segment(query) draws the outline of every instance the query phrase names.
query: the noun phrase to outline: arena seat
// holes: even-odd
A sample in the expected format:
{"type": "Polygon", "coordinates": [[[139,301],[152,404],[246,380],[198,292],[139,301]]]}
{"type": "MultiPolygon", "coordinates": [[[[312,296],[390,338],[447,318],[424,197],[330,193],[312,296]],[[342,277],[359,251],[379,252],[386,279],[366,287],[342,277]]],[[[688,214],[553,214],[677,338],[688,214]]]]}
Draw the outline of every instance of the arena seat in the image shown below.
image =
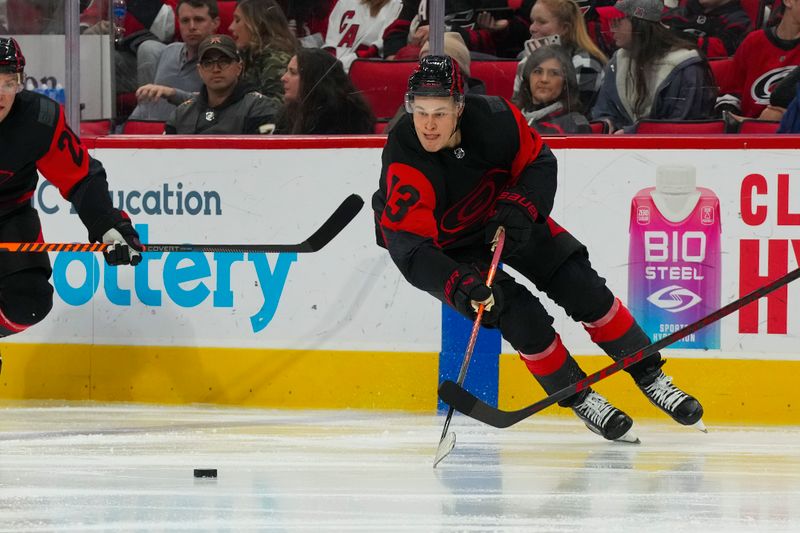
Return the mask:
{"type": "Polygon", "coordinates": [[[589,125],[590,125],[593,134],[609,134],[609,124],[605,121],[600,120],[598,121],[590,121],[589,125]]]}
{"type": "Polygon", "coordinates": [[[378,121],[387,120],[393,117],[397,111],[403,104],[408,78],[418,63],[417,61],[393,61],[362,59],[357,59],[351,64],[349,75],[355,86],[362,94],[370,105],[378,121]]]}
{"type": "Polygon", "coordinates": [[[640,120],[636,125],[635,133],[644,134],[721,134],[725,133],[725,122],[720,119],[712,119],[710,120],[640,120]]]}
{"type": "Polygon", "coordinates": [[[729,81],[733,72],[733,58],[725,58],[716,60],[709,61],[709,65],[711,69],[720,94],[725,94],[729,92],[735,91],[739,88],[733,86],[729,81]]]}
{"type": "Polygon", "coordinates": [[[122,134],[163,134],[165,123],[162,121],[130,120],[129,120],[122,125],[122,134]]]}
{"type": "Polygon", "coordinates": [[[739,125],[737,133],[742,134],[774,134],[776,133],[780,123],[779,121],[773,121],[754,119],[744,119],[739,125]]]}
{"type": "Polygon", "coordinates": [[[470,69],[472,77],[479,79],[486,85],[486,91],[487,95],[501,96],[508,99],[512,98],[514,83],[518,62],[515,60],[495,60],[491,61],[472,61],[470,69]]]}
{"type": "Polygon", "coordinates": [[[113,125],[111,119],[99,119],[95,120],[82,120],[80,124],[80,137],[91,137],[107,135],[111,133],[113,125]]]}

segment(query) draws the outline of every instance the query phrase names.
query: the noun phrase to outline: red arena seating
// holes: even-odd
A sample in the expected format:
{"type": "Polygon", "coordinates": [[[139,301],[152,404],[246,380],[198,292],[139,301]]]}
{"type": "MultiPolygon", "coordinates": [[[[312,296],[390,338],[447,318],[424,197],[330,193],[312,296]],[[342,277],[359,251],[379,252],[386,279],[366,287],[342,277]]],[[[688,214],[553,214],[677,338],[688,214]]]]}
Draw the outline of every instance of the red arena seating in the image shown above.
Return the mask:
{"type": "Polygon", "coordinates": [[[108,135],[111,133],[112,127],[112,121],[109,119],[100,119],[96,120],[83,120],[80,124],[80,137],[90,137],[108,135]]]}
{"type": "Polygon", "coordinates": [[[593,134],[609,134],[609,126],[607,122],[601,120],[599,121],[591,121],[589,125],[590,125],[593,134]]]}
{"type": "Polygon", "coordinates": [[[737,133],[744,134],[774,134],[776,133],[780,123],[779,121],[773,121],[753,119],[744,119],[740,124],[737,133]]]}
{"type": "Polygon", "coordinates": [[[130,120],[129,120],[123,124],[122,131],[123,134],[164,134],[164,127],[165,123],[161,121],[130,120]]]}
{"type": "Polygon", "coordinates": [[[722,120],[690,120],[684,121],[662,120],[642,120],[637,123],[635,133],[644,134],[721,134],[725,133],[725,122],[722,120]]]}
{"type": "Polygon", "coordinates": [[[356,88],[359,89],[370,105],[378,121],[391,119],[403,104],[408,78],[418,63],[417,61],[393,61],[358,59],[351,64],[349,75],[356,88]]]}
{"type": "Polygon", "coordinates": [[[510,100],[512,96],[515,76],[518,63],[516,60],[498,60],[494,61],[472,61],[470,69],[471,76],[484,82],[486,86],[486,95],[501,96],[510,100]]]}

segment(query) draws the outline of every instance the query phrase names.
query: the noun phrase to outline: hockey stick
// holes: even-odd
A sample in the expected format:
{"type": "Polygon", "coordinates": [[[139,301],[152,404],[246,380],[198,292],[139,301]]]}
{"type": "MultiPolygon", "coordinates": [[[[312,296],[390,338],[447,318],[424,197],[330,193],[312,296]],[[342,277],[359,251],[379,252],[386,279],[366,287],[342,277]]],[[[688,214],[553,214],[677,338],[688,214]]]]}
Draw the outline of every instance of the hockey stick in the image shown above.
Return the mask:
{"type": "Polygon", "coordinates": [[[459,384],[448,381],[443,382],[439,389],[439,397],[453,408],[475,419],[497,428],[509,427],[558,402],[584,390],[595,383],[654,354],[673,343],[725,317],[800,277],[800,267],[778,279],[756,290],[660,340],[655,342],[593,374],[545,398],[519,410],[511,411],[504,411],[488,405],[467,391],[459,384]]]}
{"type": "MultiPolygon", "coordinates": [[[[236,252],[269,253],[291,252],[300,253],[310,253],[318,251],[326,245],[347,226],[360,211],[364,203],[363,199],[357,194],[353,194],[346,198],[331,216],[306,240],[297,244],[263,244],[259,245],[243,244],[222,245],[218,244],[143,244],[143,251],[148,252],[236,252]]],[[[7,242],[0,244],[0,252],[103,252],[112,244],[98,243],[17,243],[7,242]]]]}
{"type": "MultiPolygon", "coordinates": [[[[484,311],[484,305],[481,303],[478,307],[475,320],[472,327],[471,333],[459,373],[457,380],[459,386],[464,382],[469,364],[473,353],[481,323],[482,316],[484,311]]],[[[448,433],[449,426],[454,412],[452,404],[448,410],[442,433],[434,460],[433,466],[434,468],[451,452],[455,445],[455,433],[448,433]]],[[[493,254],[485,285],[491,287],[497,270],[504,245],[505,237],[504,229],[500,225],[495,236],[493,254]]]]}

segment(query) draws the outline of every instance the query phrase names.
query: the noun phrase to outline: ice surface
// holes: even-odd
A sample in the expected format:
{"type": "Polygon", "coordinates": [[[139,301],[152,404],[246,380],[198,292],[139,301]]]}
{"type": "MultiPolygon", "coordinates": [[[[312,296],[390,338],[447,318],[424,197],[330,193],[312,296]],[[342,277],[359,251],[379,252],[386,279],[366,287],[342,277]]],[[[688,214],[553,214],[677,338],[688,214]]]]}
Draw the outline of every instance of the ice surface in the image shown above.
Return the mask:
{"type": "Polygon", "coordinates": [[[409,531],[432,532],[469,531],[671,531],[800,531],[800,427],[713,427],[705,434],[667,422],[636,422],[641,445],[605,442],[573,419],[535,417],[509,429],[496,430],[456,414],[450,427],[459,437],[454,451],[434,470],[432,464],[444,421],[442,416],[362,411],[287,411],[81,403],[63,404],[22,404],[0,405],[0,531],[409,531]],[[218,468],[218,479],[194,479],[193,468],[218,468]]]}

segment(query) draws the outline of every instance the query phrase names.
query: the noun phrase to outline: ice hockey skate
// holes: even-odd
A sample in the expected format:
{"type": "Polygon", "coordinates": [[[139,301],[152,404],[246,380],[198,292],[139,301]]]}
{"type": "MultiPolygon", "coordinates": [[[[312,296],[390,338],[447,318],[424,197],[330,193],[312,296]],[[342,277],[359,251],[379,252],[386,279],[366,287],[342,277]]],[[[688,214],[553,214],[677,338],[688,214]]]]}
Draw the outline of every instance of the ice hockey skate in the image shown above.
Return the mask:
{"type": "Polygon", "coordinates": [[[637,381],[637,385],[648,398],[650,402],[663,411],[680,424],[693,427],[707,433],[706,427],[702,421],[703,409],[698,400],[680,389],[672,383],[672,377],[665,374],[660,368],[665,361],[661,361],[659,365],[655,366],[652,371],[637,381]]]}
{"type": "Polygon", "coordinates": [[[588,388],[588,393],[580,403],[572,406],[573,411],[586,425],[590,430],[608,440],[635,443],[641,442],[632,430],[633,421],[627,414],[613,406],[602,396],[593,390],[588,388]]]}

